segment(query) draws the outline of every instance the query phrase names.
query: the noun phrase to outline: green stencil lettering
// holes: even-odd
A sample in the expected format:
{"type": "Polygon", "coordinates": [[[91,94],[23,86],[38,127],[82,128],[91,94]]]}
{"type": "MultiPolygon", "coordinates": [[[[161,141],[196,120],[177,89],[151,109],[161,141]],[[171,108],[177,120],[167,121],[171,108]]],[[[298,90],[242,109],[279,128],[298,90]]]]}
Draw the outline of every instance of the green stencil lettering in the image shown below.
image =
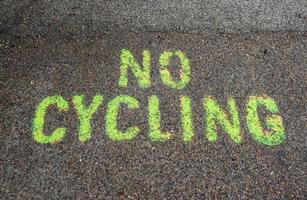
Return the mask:
{"type": "Polygon", "coordinates": [[[53,104],[57,104],[56,105],[59,111],[67,111],[69,107],[68,103],[63,97],[59,96],[51,96],[44,98],[37,107],[33,121],[33,132],[32,132],[34,140],[38,143],[44,144],[60,142],[59,141],[64,137],[66,128],[59,128],[55,129],[51,135],[46,135],[43,133],[45,117],[46,112],[47,108],[53,104]]]}
{"type": "Polygon", "coordinates": [[[161,120],[159,106],[159,100],[157,96],[151,96],[149,97],[148,108],[149,112],[148,116],[149,126],[149,137],[152,141],[156,142],[157,141],[164,141],[170,139],[171,135],[170,133],[166,132],[162,133],[160,129],[160,124],[161,120]]]}
{"type": "Polygon", "coordinates": [[[148,88],[150,85],[150,68],[151,56],[149,51],[144,49],[143,54],[143,70],[135,59],[133,55],[129,50],[125,49],[122,49],[120,55],[120,76],[118,82],[119,86],[122,87],[127,87],[128,81],[128,69],[131,68],[131,70],[136,78],[140,88],[148,88]]]}
{"type": "Polygon", "coordinates": [[[76,95],[75,97],[74,95],[72,100],[74,104],[74,106],[77,112],[80,123],[79,130],[79,140],[82,142],[84,142],[90,139],[91,135],[91,130],[92,132],[91,125],[91,120],[93,116],[93,114],[97,111],[99,106],[101,105],[103,100],[103,96],[99,95],[94,96],[93,100],[87,108],[86,107],[84,104],[84,96],[82,95],[76,95]]]}
{"type": "Polygon", "coordinates": [[[283,124],[281,116],[276,115],[279,111],[276,102],[272,98],[265,96],[251,96],[248,101],[247,106],[247,117],[246,115],[247,126],[252,137],[257,141],[261,143],[266,145],[271,146],[277,145],[283,142],[285,138],[285,133],[283,124]],[[257,110],[258,106],[264,106],[267,110],[273,114],[273,115],[266,117],[265,123],[268,130],[263,130],[257,110]]]}
{"type": "Polygon", "coordinates": [[[191,101],[189,97],[187,96],[182,96],[180,100],[181,106],[181,121],[183,132],[183,140],[186,142],[191,141],[194,135],[193,128],[192,118],[191,107],[191,101]]]}
{"type": "Polygon", "coordinates": [[[227,102],[232,122],[231,123],[226,114],[219,105],[213,98],[209,96],[204,99],[205,118],[206,128],[206,136],[209,141],[212,142],[216,141],[218,138],[218,136],[216,132],[217,127],[216,126],[216,121],[218,121],[221,126],[221,127],[229,136],[235,143],[239,144],[242,140],[242,136],[240,132],[240,125],[239,116],[235,101],[233,98],[229,98],[227,102]]]}
{"type": "Polygon", "coordinates": [[[107,136],[112,140],[115,141],[131,140],[135,138],[139,132],[139,128],[137,127],[130,127],[124,132],[119,131],[117,127],[117,118],[120,105],[121,104],[127,104],[128,108],[131,109],[135,109],[139,108],[139,101],[136,99],[132,97],[125,95],[121,95],[116,97],[108,103],[108,106],[106,116],[106,122],[105,127],[107,136]]]}
{"type": "Polygon", "coordinates": [[[175,89],[179,90],[185,88],[189,82],[190,78],[190,70],[189,61],[187,57],[180,51],[175,51],[175,53],[166,51],[161,54],[159,59],[160,67],[160,77],[164,84],[173,89],[175,89]],[[178,57],[179,57],[181,66],[180,75],[180,81],[176,82],[172,80],[172,76],[167,68],[168,68],[170,62],[170,58],[174,56],[174,55],[178,57]]]}

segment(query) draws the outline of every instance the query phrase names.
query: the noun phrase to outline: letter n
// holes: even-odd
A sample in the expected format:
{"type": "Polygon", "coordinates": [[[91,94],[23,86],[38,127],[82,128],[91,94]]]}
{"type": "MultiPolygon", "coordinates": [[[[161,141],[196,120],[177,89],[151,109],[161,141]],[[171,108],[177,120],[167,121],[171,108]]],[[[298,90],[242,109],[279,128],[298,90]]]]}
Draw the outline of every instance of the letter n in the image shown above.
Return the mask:
{"type": "Polygon", "coordinates": [[[227,102],[229,111],[230,111],[230,115],[227,115],[226,113],[220,106],[213,98],[213,97],[210,96],[204,99],[204,107],[206,114],[205,112],[206,118],[205,116],[206,128],[206,136],[209,141],[212,142],[216,141],[218,139],[216,122],[218,122],[222,129],[224,131],[228,134],[231,140],[238,144],[242,142],[242,136],[240,132],[240,124],[238,110],[234,99],[233,98],[229,98],[227,102]]]}
{"type": "Polygon", "coordinates": [[[134,76],[137,80],[138,85],[142,88],[148,88],[150,85],[150,66],[151,56],[149,51],[144,49],[143,54],[143,67],[141,68],[140,64],[136,61],[133,55],[130,51],[126,49],[122,49],[120,55],[120,76],[118,82],[119,86],[124,88],[127,87],[128,83],[128,69],[130,68],[134,76]]]}

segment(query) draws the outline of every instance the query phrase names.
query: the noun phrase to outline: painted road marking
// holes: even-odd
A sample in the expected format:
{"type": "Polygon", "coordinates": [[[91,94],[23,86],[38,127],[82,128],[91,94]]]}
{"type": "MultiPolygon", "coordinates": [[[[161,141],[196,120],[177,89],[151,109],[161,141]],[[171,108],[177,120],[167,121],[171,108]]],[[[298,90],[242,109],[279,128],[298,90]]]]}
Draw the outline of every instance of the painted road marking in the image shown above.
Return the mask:
{"type": "MultiPolygon", "coordinates": [[[[278,145],[284,141],[286,134],[276,101],[272,98],[265,95],[247,97],[246,108],[246,124],[251,135],[256,141],[262,144],[270,146],[278,145]],[[257,111],[258,107],[262,107],[272,114],[266,117],[265,123],[266,127],[262,127],[260,118],[257,111]]],[[[213,96],[205,96],[203,99],[204,122],[205,126],[204,135],[208,141],[213,142],[218,141],[217,124],[226,133],[233,142],[238,144],[242,143],[243,137],[240,125],[239,114],[235,99],[230,96],[227,100],[227,111],[223,110],[222,107],[213,96]]],[[[165,51],[160,55],[159,62],[161,79],[165,86],[175,90],[181,90],[185,88],[189,82],[190,78],[190,67],[189,60],[182,51],[177,50],[173,52],[165,51]],[[178,57],[180,61],[180,81],[174,81],[171,74],[168,69],[170,61],[172,57],[178,57]]],[[[117,123],[117,115],[122,104],[127,105],[129,109],[137,109],[141,106],[139,100],[133,97],[126,95],[119,95],[108,102],[107,107],[105,121],[105,129],[107,137],[114,141],[122,141],[135,139],[141,130],[137,127],[130,127],[124,132],[118,130],[117,123]]],[[[42,144],[55,143],[61,141],[65,135],[65,127],[58,128],[48,135],[43,133],[45,117],[48,107],[55,104],[59,111],[68,111],[70,103],[61,96],[56,95],[47,97],[42,100],[37,107],[33,121],[33,137],[36,142],[42,144]]],[[[144,89],[150,87],[151,55],[148,50],[143,50],[143,67],[136,61],[132,52],[124,48],[120,53],[120,73],[118,83],[118,87],[127,87],[128,83],[128,73],[130,69],[140,88],[144,89]]],[[[93,97],[91,102],[88,106],[84,105],[84,95],[76,95],[71,98],[79,119],[79,140],[84,143],[91,138],[91,119],[103,102],[104,97],[98,94],[93,97]]],[[[158,95],[153,95],[148,97],[148,121],[149,131],[148,136],[152,142],[158,142],[170,140],[172,137],[171,133],[167,132],[161,130],[161,114],[158,95]]],[[[189,96],[180,96],[180,102],[181,114],[182,138],[184,142],[188,142],[192,140],[194,136],[191,103],[189,96]]]]}

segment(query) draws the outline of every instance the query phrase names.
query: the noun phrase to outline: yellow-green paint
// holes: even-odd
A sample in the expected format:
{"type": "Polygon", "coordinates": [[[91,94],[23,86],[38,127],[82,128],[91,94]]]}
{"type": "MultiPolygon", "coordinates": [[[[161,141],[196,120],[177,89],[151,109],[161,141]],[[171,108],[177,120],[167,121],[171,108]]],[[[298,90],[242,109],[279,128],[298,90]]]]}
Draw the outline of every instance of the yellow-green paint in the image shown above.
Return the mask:
{"type": "Polygon", "coordinates": [[[191,101],[189,97],[187,96],[183,96],[180,98],[181,110],[181,124],[183,132],[183,141],[187,142],[192,140],[193,136],[194,136],[193,127],[192,117],[191,106],[191,101]]]}
{"type": "Polygon", "coordinates": [[[84,96],[82,95],[75,95],[72,100],[74,104],[74,106],[77,112],[78,117],[80,122],[79,129],[79,139],[82,143],[90,139],[92,130],[91,126],[91,122],[93,115],[98,109],[98,108],[102,103],[103,99],[103,95],[95,95],[93,99],[89,106],[87,108],[84,104],[84,96]]]}
{"type": "Polygon", "coordinates": [[[44,134],[43,130],[44,128],[45,117],[46,111],[51,105],[55,104],[57,107],[59,111],[67,111],[69,107],[69,105],[67,101],[61,96],[49,96],[45,98],[39,103],[39,104],[36,109],[35,115],[33,121],[33,130],[32,134],[34,139],[37,143],[46,144],[55,143],[60,141],[64,137],[66,129],[61,127],[54,130],[52,134],[48,135],[44,134]]]}
{"type": "Polygon", "coordinates": [[[261,143],[266,145],[271,146],[277,145],[283,142],[286,136],[283,124],[281,115],[276,115],[279,111],[276,102],[271,98],[267,96],[252,96],[248,99],[246,110],[247,114],[246,118],[247,126],[252,137],[257,141],[261,143]],[[265,122],[267,130],[264,130],[261,125],[261,121],[258,114],[257,107],[263,106],[267,110],[273,114],[269,116],[267,116],[265,122]]]}
{"type": "Polygon", "coordinates": [[[149,137],[153,142],[169,140],[171,138],[171,134],[167,132],[162,132],[160,129],[160,125],[161,119],[159,105],[159,100],[157,96],[154,95],[149,97],[148,106],[148,115],[149,133],[149,137]]]}
{"type": "Polygon", "coordinates": [[[143,54],[143,68],[141,68],[140,64],[136,61],[131,51],[130,51],[126,49],[122,49],[120,53],[120,76],[118,82],[119,86],[124,88],[127,87],[128,83],[128,69],[130,68],[133,74],[137,80],[139,87],[144,88],[148,88],[150,85],[150,74],[151,68],[150,70],[151,55],[149,51],[144,49],[143,54]]]}
{"type": "Polygon", "coordinates": [[[242,142],[242,136],[240,132],[240,124],[238,111],[235,100],[232,98],[228,98],[227,102],[230,115],[230,119],[217,102],[213,97],[209,96],[204,99],[205,121],[206,126],[206,130],[205,134],[208,141],[213,142],[217,140],[218,138],[217,132],[216,120],[221,126],[222,130],[226,132],[229,136],[231,140],[238,144],[242,142]]]}
{"type": "Polygon", "coordinates": [[[106,134],[111,140],[116,141],[132,140],[133,139],[137,136],[139,132],[139,128],[135,126],[136,127],[130,127],[124,132],[118,130],[117,124],[117,120],[119,109],[121,104],[125,104],[127,105],[129,109],[135,109],[139,108],[139,102],[137,99],[127,95],[120,95],[111,100],[108,104],[106,113],[105,128],[106,134]]]}
{"type": "MultiPolygon", "coordinates": [[[[282,117],[280,116],[276,102],[271,98],[267,96],[250,96],[246,105],[246,121],[247,127],[251,135],[256,141],[269,146],[277,145],[283,142],[286,137],[285,129],[283,125],[282,117]],[[265,122],[262,122],[258,114],[258,107],[263,107],[272,114],[265,118],[265,122]]],[[[223,110],[219,103],[211,96],[207,96],[203,99],[205,135],[208,141],[213,142],[218,141],[218,126],[227,134],[232,141],[238,144],[242,143],[243,137],[241,131],[239,115],[238,109],[235,100],[231,97],[227,99],[227,111],[223,110]]],[[[181,90],[187,87],[190,81],[191,72],[189,60],[185,54],[179,50],[165,51],[160,54],[158,61],[160,77],[164,85],[175,90],[181,90]],[[171,61],[178,58],[180,65],[177,70],[180,70],[180,76],[178,80],[173,78],[169,68],[171,61]]],[[[118,82],[119,87],[125,88],[128,86],[129,72],[133,75],[139,87],[144,89],[150,87],[151,83],[151,54],[149,50],[142,51],[142,63],[140,64],[130,50],[123,48],[120,52],[120,72],[118,82]]],[[[107,137],[114,141],[132,140],[141,132],[137,126],[129,127],[122,131],[118,130],[118,115],[122,105],[126,104],[129,109],[138,109],[140,105],[136,98],[126,95],[119,95],[110,101],[107,105],[105,120],[105,130],[107,137]]],[[[61,96],[50,96],[43,99],[37,106],[33,120],[32,134],[34,139],[37,143],[48,144],[61,141],[65,134],[66,129],[63,127],[59,127],[50,134],[44,134],[45,114],[50,106],[55,105],[59,112],[67,111],[69,107],[69,103],[61,96]]],[[[72,101],[80,122],[78,132],[78,137],[81,142],[86,142],[91,138],[92,130],[92,120],[94,115],[98,110],[104,100],[104,96],[97,94],[88,105],[85,105],[84,95],[77,95],[73,96],[72,101]]],[[[154,142],[170,140],[172,136],[170,132],[161,130],[161,116],[159,98],[154,95],[148,97],[148,113],[149,139],[154,142]]],[[[182,131],[182,141],[187,142],[192,141],[194,136],[191,102],[190,96],[180,96],[180,116],[182,131]]]]}
{"type": "Polygon", "coordinates": [[[190,69],[189,60],[185,55],[184,53],[178,50],[174,52],[166,51],[161,54],[159,59],[160,69],[160,75],[162,82],[170,88],[180,90],[186,87],[188,83],[189,83],[191,70],[190,69]],[[169,64],[170,60],[173,56],[177,56],[179,58],[181,66],[180,73],[180,80],[175,82],[172,78],[171,74],[168,69],[169,64]]]}

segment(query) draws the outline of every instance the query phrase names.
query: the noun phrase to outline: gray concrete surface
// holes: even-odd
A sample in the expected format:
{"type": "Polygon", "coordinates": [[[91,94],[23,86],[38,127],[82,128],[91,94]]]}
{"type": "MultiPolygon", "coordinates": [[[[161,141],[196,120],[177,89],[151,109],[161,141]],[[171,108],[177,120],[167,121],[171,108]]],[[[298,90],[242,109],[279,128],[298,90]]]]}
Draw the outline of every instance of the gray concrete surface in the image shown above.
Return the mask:
{"type": "Polygon", "coordinates": [[[0,30],[17,35],[24,35],[28,34],[34,36],[43,35],[49,32],[65,34],[80,34],[105,31],[120,31],[124,30],[135,31],[170,31],[199,32],[208,31],[231,32],[247,32],[290,31],[299,32],[306,31],[306,9],[307,3],[303,0],[272,0],[268,1],[252,0],[223,0],[219,1],[213,0],[183,0],[175,1],[167,0],[133,1],[121,0],[117,1],[111,0],[29,0],[20,1],[14,0],[2,0],[0,3],[0,30]]]}

